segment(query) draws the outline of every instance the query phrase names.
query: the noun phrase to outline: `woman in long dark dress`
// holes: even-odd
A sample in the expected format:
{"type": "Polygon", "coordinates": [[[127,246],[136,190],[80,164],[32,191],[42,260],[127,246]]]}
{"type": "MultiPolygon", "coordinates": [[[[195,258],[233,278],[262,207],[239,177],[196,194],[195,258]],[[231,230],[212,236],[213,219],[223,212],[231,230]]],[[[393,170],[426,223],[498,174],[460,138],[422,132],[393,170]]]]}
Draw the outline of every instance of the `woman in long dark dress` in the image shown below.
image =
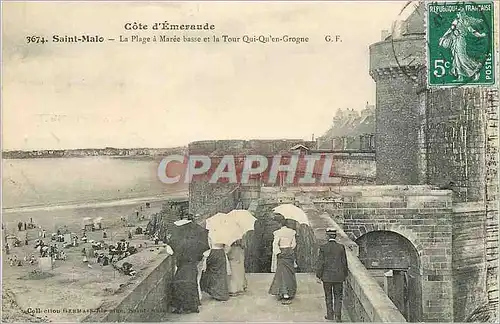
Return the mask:
{"type": "Polygon", "coordinates": [[[188,313],[199,312],[198,306],[201,304],[199,298],[197,276],[198,278],[198,270],[197,266],[200,259],[193,257],[188,248],[183,247],[183,248],[175,250],[177,269],[173,279],[172,288],[172,304],[174,313],[188,313]]]}
{"type": "Polygon", "coordinates": [[[282,227],[274,232],[273,250],[277,253],[277,263],[276,272],[269,290],[269,294],[275,295],[284,304],[289,304],[296,294],[297,289],[297,285],[295,273],[295,255],[294,250],[296,246],[295,232],[296,231],[287,227],[287,222],[284,217],[282,216],[276,219],[281,223],[282,227]]]}
{"type": "Polygon", "coordinates": [[[183,219],[174,223],[176,227],[172,236],[171,246],[174,251],[177,269],[172,282],[172,299],[171,304],[174,309],[173,313],[188,313],[199,312],[200,300],[198,285],[198,265],[203,257],[203,253],[208,247],[208,238],[205,243],[205,236],[198,230],[198,226],[191,221],[183,219]]]}
{"type": "Polygon", "coordinates": [[[213,244],[206,261],[206,266],[201,278],[201,283],[200,283],[202,291],[206,292],[213,298],[220,301],[227,301],[229,298],[229,276],[231,272],[228,260],[226,254],[224,244],[213,244]]]}

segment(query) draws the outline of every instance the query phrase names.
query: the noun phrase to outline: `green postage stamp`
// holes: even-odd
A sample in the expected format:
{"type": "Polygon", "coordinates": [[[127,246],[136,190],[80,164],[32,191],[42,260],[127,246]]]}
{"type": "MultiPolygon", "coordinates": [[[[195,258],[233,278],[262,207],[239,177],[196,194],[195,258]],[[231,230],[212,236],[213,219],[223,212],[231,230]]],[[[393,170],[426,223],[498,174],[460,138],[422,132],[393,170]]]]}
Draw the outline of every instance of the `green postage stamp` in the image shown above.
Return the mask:
{"type": "Polygon", "coordinates": [[[462,1],[460,2],[430,2],[426,3],[427,45],[427,81],[429,86],[442,87],[469,85],[495,85],[495,72],[494,7],[493,1],[489,2],[480,2],[462,1]]]}

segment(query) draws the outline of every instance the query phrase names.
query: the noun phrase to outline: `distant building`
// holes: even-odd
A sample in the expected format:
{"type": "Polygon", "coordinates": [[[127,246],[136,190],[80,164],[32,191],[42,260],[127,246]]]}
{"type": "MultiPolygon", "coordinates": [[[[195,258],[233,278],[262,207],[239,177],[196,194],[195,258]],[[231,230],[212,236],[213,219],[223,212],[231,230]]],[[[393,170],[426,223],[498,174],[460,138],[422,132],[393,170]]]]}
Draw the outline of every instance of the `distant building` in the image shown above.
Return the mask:
{"type": "Polygon", "coordinates": [[[375,148],[375,106],[367,103],[365,109],[359,112],[352,109],[343,110],[338,109],[334,118],[333,117],[332,125],[328,131],[322,136],[317,139],[317,148],[329,150],[358,150],[373,151],[375,148]]]}

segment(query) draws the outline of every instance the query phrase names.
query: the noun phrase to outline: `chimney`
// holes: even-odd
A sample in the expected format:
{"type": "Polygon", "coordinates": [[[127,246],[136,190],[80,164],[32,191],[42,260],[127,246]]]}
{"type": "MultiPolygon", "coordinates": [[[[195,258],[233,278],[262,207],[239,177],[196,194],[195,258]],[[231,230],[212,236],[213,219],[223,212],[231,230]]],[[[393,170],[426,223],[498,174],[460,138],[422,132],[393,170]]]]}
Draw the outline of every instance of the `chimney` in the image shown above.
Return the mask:
{"type": "Polygon", "coordinates": [[[383,41],[387,39],[390,35],[390,34],[389,30],[387,30],[385,29],[381,31],[381,40],[383,41]]]}

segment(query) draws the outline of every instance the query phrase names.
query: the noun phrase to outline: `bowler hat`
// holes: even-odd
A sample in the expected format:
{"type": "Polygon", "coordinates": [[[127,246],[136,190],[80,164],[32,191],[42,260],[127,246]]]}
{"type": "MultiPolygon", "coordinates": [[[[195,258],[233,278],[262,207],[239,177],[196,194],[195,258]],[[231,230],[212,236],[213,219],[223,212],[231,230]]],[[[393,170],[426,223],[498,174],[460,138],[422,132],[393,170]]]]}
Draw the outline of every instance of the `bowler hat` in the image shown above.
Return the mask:
{"type": "Polygon", "coordinates": [[[337,230],[332,228],[328,228],[327,230],[326,228],[326,233],[329,234],[336,234],[337,232],[337,230]]]}

